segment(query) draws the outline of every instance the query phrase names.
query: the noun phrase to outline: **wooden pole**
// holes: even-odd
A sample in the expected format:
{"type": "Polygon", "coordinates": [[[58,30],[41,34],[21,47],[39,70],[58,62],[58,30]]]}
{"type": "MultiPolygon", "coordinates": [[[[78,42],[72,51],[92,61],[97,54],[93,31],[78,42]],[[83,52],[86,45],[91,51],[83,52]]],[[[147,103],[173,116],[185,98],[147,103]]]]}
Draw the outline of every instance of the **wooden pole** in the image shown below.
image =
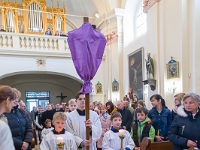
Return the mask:
{"type": "MultiPolygon", "coordinates": [[[[89,105],[90,101],[89,97],[89,93],[87,93],[85,99],[86,97],[85,102],[85,108],[86,120],[90,119],[89,110],[89,105]]],[[[86,127],[86,140],[89,140],[90,138],[90,128],[88,127],[86,127]]],[[[86,146],[86,150],[89,150],[90,149],[89,145],[87,148],[86,146]]]]}
{"type": "MultiPolygon", "coordinates": [[[[89,105],[90,101],[89,97],[89,93],[88,92],[85,96],[85,108],[86,120],[90,119],[89,112],[89,105]]],[[[86,140],[90,140],[90,128],[88,127],[86,127],[86,140]]],[[[89,18],[88,17],[84,17],[83,20],[83,22],[88,22],[89,20],[89,18]]],[[[89,150],[90,148],[90,146],[88,146],[87,145],[86,150],[89,150]]]]}

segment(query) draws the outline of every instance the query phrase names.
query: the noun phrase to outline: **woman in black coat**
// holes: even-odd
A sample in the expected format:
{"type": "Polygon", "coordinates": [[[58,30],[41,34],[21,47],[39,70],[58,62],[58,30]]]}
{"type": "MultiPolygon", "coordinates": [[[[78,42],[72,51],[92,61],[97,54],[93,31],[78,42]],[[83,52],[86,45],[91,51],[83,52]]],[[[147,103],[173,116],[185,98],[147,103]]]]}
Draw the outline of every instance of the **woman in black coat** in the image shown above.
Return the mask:
{"type": "Polygon", "coordinates": [[[183,101],[184,104],[182,105],[185,107],[179,107],[177,111],[177,115],[176,115],[169,131],[168,134],[169,139],[173,144],[174,145],[173,150],[180,150],[187,149],[191,147],[195,147],[200,149],[200,111],[199,107],[200,103],[200,96],[194,93],[189,93],[184,96],[183,101]]]}
{"type": "Polygon", "coordinates": [[[4,114],[7,118],[9,127],[10,127],[14,144],[16,150],[31,150],[31,147],[30,147],[32,140],[33,135],[32,128],[30,123],[26,117],[25,112],[22,110],[18,109],[18,101],[20,97],[20,92],[17,90],[13,88],[12,89],[17,96],[17,97],[14,101],[15,105],[11,111],[10,113],[4,113],[4,114]]]}

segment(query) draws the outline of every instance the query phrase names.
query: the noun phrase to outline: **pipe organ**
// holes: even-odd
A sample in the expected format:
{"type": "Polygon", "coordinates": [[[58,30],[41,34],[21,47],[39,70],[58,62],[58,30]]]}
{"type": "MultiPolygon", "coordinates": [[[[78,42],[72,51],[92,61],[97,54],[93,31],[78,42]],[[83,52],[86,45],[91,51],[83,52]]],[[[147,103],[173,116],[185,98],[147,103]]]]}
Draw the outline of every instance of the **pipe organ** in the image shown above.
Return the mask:
{"type": "Polygon", "coordinates": [[[44,34],[45,31],[49,28],[51,29],[54,34],[57,31],[61,32],[62,31],[66,32],[66,18],[65,13],[66,15],[65,3],[62,4],[62,9],[59,5],[60,0],[59,1],[57,0],[57,6],[54,6],[54,2],[55,1],[51,0],[51,7],[47,7],[46,1],[49,1],[47,0],[21,0],[22,5],[16,1],[18,0],[14,0],[14,3],[9,0],[4,0],[6,1],[0,0],[0,17],[2,20],[2,24],[7,32],[23,33],[36,34],[44,34]]]}

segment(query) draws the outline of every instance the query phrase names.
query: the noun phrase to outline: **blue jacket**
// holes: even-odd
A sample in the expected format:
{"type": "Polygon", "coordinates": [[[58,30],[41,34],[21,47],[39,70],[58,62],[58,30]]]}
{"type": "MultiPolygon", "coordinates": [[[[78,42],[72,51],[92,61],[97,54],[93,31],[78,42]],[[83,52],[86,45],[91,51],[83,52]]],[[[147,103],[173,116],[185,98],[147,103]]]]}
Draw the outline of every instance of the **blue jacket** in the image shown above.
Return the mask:
{"type": "Polygon", "coordinates": [[[17,106],[13,109],[12,109],[10,113],[5,113],[3,114],[7,117],[8,123],[9,126],[12,134],[13,142],[14,140],[14,145],[16,150],[21,150],[21,148],[23,144],[24,141],[29,143],[30,144],[27,150],[31,150],[31,147],[30,147],[32,140],[33,135],[32,128],[29,121],[27,119],[23,110],[18,109],[18,106],[17,106]]]}
{"type": "Polygon", "coordinates": [[[167,135],[171,125],[172,121],[172,115],[171,111],[167,108],[166,107],[162,107],[162,110],[160,114],[158,112],[156,108],[153,108],[149,111],[148,116],[152,121],[152,124],[155,129],[155,135],[159,135],[165,138],[166,139],[167,139],[167,135]]]}
{"type": "Polygon", "coordinates": [[[173,144],[174,145],[173,150],[179,150],[188,149],[187,145],[187,141],[190,140],[197,143],[197,146],[200,150],[200,113],[200,109],[198,109],[198,111],[194,117],[193,116],[191,113],[191,112],[186,111],[183,107],[179,107],[177,111],[177,115],[175,117],[173,121],[170,129],[168,135],[169,139],[173,144]]]}

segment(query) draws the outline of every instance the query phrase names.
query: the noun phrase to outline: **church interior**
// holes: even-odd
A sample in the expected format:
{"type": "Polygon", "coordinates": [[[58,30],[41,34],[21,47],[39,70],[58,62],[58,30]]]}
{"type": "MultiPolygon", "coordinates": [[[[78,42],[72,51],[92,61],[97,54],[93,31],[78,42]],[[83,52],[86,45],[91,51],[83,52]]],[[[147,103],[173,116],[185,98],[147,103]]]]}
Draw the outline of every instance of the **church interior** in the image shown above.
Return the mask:
{"type": "Polygon", "coordinates": [[[109,100],[115,103],[116,101],[121,100],[126,96],[131,87],[140,100],[143,100],[149,109],[152,107],[149,99],[151,95],[159,93],[166,101],[166,105],[170,108],[174,108],[174,95],[182,92],[187,93],[189,92],[200,93],[200,70],[198,66],[200,63],[200,34],[199,30],[200,18],[200,0],[30,0],[0,0],[0,22],[1,28],[7,32],[0,32],[0,85],[8,85],[18,89],[22,94],[21,99],[27,104],[27,108],[31,109],[35,105],[44,105],[48,103],[59,103],[63,100],[66,102],[74,97],[81,88],[83,82],[78,75],[74,67],[68,43],[66,39],[68,33],[80,27],[85,22],[90,22],[100,32],[104,35],[107,41],[101,65],[92,81],[92,91],[90,94],[90,100],[105,103],[109,100]],[[151,58],[153,72],[150,78],[148,74],[148,59],[151,58]],[[49,29],[52,35],[46,34],[49,29]],[[58,33],[61,36],[54,36],[58,33]]]}

